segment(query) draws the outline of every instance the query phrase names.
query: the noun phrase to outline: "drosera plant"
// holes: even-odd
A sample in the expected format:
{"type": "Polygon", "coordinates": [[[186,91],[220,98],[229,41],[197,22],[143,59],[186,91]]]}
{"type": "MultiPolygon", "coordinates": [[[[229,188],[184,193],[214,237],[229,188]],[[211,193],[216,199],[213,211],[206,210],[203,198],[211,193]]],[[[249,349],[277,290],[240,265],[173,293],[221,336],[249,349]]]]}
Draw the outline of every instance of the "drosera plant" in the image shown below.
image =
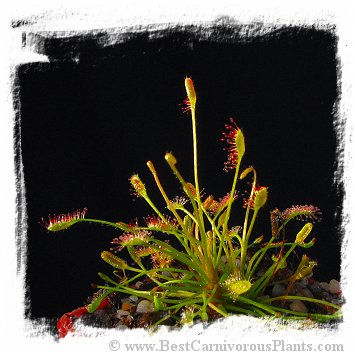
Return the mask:
{"type": "Polygon", "coordinates": [[[121,231],[121,235],[113,239],[111,248],[101,253],[102,259],[114,268],[112,277],[99,272],[104,283],[96,285],[102,291],[87,308],[87,312],[94,312],[112,292],[132,295],[152,301],[155,310],[164,312],[157,325],[170,318],[175,319],[177,323],[209,320],[217,316],[226,317],[231,313],[244,314],[260,317],[270,316],[288,319],[310,319],[321,322],[341,318],[340,306],[324,300],[290,294],[295,282],[311,275],[316,263],[304,253],[296,269],[291,270],[290,258],[296,249],[308,249],[314,245],[315,239],[308,239],[315,222],[319,221],[320,209],[311,205],[296,205],[282,211],[275,209],[270,212],[271,230],[269,239],[255,236],[253,228],[260,211],[266,204],[268,197],[268,188],[258,183],[256,170],[251,166],[241,170],[242,159],[245,153],[245,140],[243,132],[232,119],[225,127],[222,140],[226,143],[227,159],[224,167],[225,171],[234,173],[232,184],[227,194],[222,199],[215,199],[212,195],[202,194],[199,181],[196,112],[197,98],[192,78],[185,78],[187,97],[185,110],[191,114],[193,151],[193,183],[186,181],[178,169],[177,160],[171,152],[165,154],[165,160],[178,181],[183,193],[182,197],[170,198],[163,187],[153,163],[148,160],[147,165],[164,200],[166,207],[160,208],[150,198],[145,185],[136,173],[129,178],[134,195],[145,200],[152,211],[144,220],[144,224],[140,225],[137,220],[132,223],[112,222],[84,217],[87,209],[51,217],[41,222],[48,230],[54,232],[66,229],[79,222],[94,222],[110,226],[121,231]],[[250,192],[243,201],[243,215],[236,215],[233,210],[237,202],[237,184],[247,178],[251,178],[250,192]],[[302,300],[321,307],[320,312],[313,313],[293,311],[287,306],[289,301],[302,300]],[[266,295],[267,288],[280,279],[288,285],[283,296],[272,297],[266,295]],[[306,221],[295,237],[286,235],[286,227],[295,219],[302,219],[306,221]],[[149,289],[137,288],[136,282],[147,278],[151,283],[149,289]],[[231,226],[231,218],[240,221],[240,226],[231,226]],[[122,250],[129,252],[123,256],[130,258],[123,260],[122,250]]]}

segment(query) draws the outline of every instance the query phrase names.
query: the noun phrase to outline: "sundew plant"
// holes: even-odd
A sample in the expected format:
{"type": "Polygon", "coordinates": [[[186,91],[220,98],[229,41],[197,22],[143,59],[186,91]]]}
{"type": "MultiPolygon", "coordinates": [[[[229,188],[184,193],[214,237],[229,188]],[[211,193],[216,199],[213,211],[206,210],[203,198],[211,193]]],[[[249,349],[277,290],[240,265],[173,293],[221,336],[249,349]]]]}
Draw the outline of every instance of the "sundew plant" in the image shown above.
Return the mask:
{"type": "Polygon", "coordinates": [[[290,269],[290,256],[296,250],[305,250],[313,246],[315,239],[308,239],[314,224],[319,221],[320,209],[311,205],[295,205],[282,211],[275,209],[270,212],[271,230],[267,227],[263,236],[255,236],[253,229],[259,213],[266,204],[268,197],[268,188],[258,183],[256,170],[252,166],[242,169],[242,162],[246,148],[244,134],[232,119],[225,127],[222,139],[226,145],[227,159],[223,170],[234,173],[231,185],[224,197],[217,199],[213,196],[202,192],[199,181],[196,112],[197,98],[192,78],[185,78],[185,86],[187,94],[185,111],[191,114],[193,151],[193,182],[187,182],[178,168],[178,162],[172,153],[165,153],[165,160],[180,186],[180,195],[173,198],[168,196],[152,162],[148,160],[147,165],[165,202],[165,207],[159,207],[150,198],[148,189],[136,173],[129,178],[133,193],[138,197],[146,201],[151,211],[144,219],[144,224],[139,224],[138,219],[131,223],[115,222],[86,218],[86,209],[72,213],[51,216],[41,222],[49,231],[54,232],[66,229],[79,222],[94,222],[110,226],[121,231],[120,235],[112,240],[112,247],[101,253],[102,260],[114,268],[112,276],[98,273],[104,283],[96,285],[100,292],[88,307],[89,312],[95,311],[109,294],[115,292],[123,295],[132,295],[152,301],[155,310],[162,312],[158,325],[167,319],[175,319],[177,324],[209,320],[219,317],[226,317],[230,314],[244,314],[260,317],[268,316],[289,319],[310,319],[321,322],[341,318],[340,307],[330,302],[309,297],[290,294],[294,283],[311,275],[316,263],[305,254],[300,255],[297,268],[290,269]],[[317,306],[313,313],[293,311],[289,308],[289,301],[302,300],[317,306]],[[278,281],[286,282],[287,288],[283,296],[270,297],[265,291],[278,281]],[[244,200],[236,200],[239,180],[251,180],[250,189],[244,200]],[[296,236],[288,236],[285,228],[295,219],[302,219],[305,223],[296,236]],[[137,288],[136,282],[149,279],[149,289],[137,288]],[[240,201],[243,207],[237,215],[233,208],[240,201]],[[240,224],[234,227],[230,223],[232,218],[240,224]]]}

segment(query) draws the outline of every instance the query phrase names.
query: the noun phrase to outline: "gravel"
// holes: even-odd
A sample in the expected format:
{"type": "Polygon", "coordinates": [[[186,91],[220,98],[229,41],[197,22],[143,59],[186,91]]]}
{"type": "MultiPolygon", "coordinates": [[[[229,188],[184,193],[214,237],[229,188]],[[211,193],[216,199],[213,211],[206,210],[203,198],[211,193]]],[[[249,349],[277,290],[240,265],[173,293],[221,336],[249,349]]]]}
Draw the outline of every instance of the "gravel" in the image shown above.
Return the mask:
{"type": "MultiPolygon", "coordinates": [[[[113,293],[109,295],[110,304],[102,310],[98,310],[91,314],[85,314],[80,318],[81,322],[87,325],[105,328],[145,328],[153,324],[167,316],[167,311],[154,311],[154,305],[152,301],[135,296],[123,296],[118,293],[113,293]]],[[[313,277],[295,282],[289,294],[319,299],[341,306],[344,302],[341,292],[341,286],[338,280],[333,279],[329,282],[322,282],[316,281],[313,277]]],[[[315,304],[311,302],[298,300],[277,300],[273,302],[276,306],[284,307],[295,312],[328,314],[334,312],[326,308],[320,304],[315,304]]],[[[267,297],[269,296],[276,297],[284,295],[287,287],[287,282],[279,282],[266,288],[263,294],[267,297]]],[[[151,289],[151,284],[149,281],[139,282],[135,282],[136,288],[140,287],[146,290],[151,289]]],[[[169,318],[163,321],[163,325],[176,326],[176,320],[169,318]]]]}
{"type": "Polygon", "coordinates": [[[289,307],[292,311],[306,313],[308,312],[308,308],[306,306],[302,301],[298,300],[294,300],[289,306],[289,307]]]}
{"type": "Polygon", "coordinates": [[[136,313],[140,313],[141,314],[146,313],[150,313],[154,312],[154,306],[152,302],[148,300],[143,300],[139,302],[136,309],[136,313]]]}
{"type": "Polygon", "coordinates": [[[333,294],[339,294],[341,291],[340,283],[337,280],[333,279],[329,282],[329,292],[333,294]]]}

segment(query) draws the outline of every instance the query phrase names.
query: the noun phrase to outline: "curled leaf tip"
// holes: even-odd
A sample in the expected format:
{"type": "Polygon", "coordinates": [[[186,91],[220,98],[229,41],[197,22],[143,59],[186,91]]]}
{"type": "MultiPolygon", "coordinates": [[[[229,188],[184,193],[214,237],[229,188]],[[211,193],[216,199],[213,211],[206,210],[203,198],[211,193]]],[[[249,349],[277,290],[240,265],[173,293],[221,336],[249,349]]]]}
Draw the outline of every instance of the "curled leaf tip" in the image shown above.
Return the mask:
{"type": "Polygon", "coordinates": [[[53,216],[49,215],[47,220],[46,221],[43,217],[39,223],[43,226],[48,230],[54,232],[63,230],[67,229],[82,219],[84,219],[87,212],[87,208],[85,208],[81,210],[77,210],[71,213],[61,214],[58,215],[54,214],[53,216]]]}
{"type": "Polygon", "coordinates": [[[146,189],[144,184],[136,173],[129,178],[129,180],[133,189],[133,195],[137,196],[138,197],[146,197],[147,195],[146,189]]]}
{"type": "Polygon", "coordinates": [[[185,80],[185,87],[187,95],[187,101],[184,102],[191,108],[189,109],[195,109],[196,103],[196,94],[193,82],[191,78],[190,77],[186,77],[185,80]]]}
{"type": "Polygon", "coordinates": [[[235,169],[240,162],[245,152],[245,145],[244,136],[242,132],[231,117],[230,124],[225,125],[227,131],[222,133],[223,135],[221,140],[226,142],[228,145],[228,147],[224,149],[227,150],[228,154],[227,161],[225,162],[224,171],[227,172],[235,169]]]}

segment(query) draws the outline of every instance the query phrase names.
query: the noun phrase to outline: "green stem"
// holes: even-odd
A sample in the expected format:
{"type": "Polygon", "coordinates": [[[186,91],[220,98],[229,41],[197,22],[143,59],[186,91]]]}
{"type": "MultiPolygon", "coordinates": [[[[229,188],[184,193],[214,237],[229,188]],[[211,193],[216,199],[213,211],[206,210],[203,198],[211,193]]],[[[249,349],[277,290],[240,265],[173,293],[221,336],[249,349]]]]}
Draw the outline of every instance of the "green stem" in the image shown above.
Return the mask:
{"type": "MultiPolygon", "coordinates": [[[[199,211],[196,205],[195,198],[190,191],[186,182],[178,170],[173,162],[169,160],[167,162],[174,174],[178,179],[189,198],[193,208],[194,212],[195,212],[199,211]]],[[[190,241],[190,243],[194,246],[195,250],[200,257],[201,262],[205,262],[205,258],[203,255],[197,247],[195,243],[196,239],[193,235],[189,235],[187,236],[190,241]]],[[[197,226],[201,227],[199,215],[197,215],[196,219],[194,216],[193,220],[197,226]]]]}
{"type": "Polygon", "coordinates": [[[191,108],[192,127],[193,133],[193,152],[194,172],[195,185],[196,191],[196,195],[199,202],[200,200],[199,182],[198,175],[198,154],[197,137],[196,118],[195,113],[195,109],[191,108]]]}
{"type": "MultiPolygon", "coordinates": [[[[78,219],[77,221],[78,223],[83,222],[88,222],[99,223],[104,225],[113,226],[111,227],[122,229],[120,230],[124,230],[126,229],[122,227],[124,226],[119,223],[116,223],[108,221],[96,219],[84,218],[82,219],[78,219]]],[[[126,227],[125,225],[124,227],[126,227]]]]}
{"type": "Polygon", "coordinates": [[[208,244],[207,242],[208,238],[205,229],[204,219],[203,215],[201,198],[200,191],[198,171],[198,154],[197,135],[196,114],[194,105],[191,108],[192,127],[193,135],[193,152],[194,172],[194,176],[196,195],[197,205],[198,223],[199,231],[201,239],[202,247],[204,254],[206,267],[209,272],[212,272],[213,268],[212,262],[210,256],[208,249],[208,244]]]}
{"type": "Polygon", "coordinates": [[[246,275],[244,274],[246,258],[248,246],[248,243],[251,232],[255,223],[256,215],[257,217],[258,210],[255,209],[251,220],[247,234],[244,234],[244,233],[246,229],[246,224],[244,227],[243,235],[242,239],[241,252],[240,269],[242,277],[246,278],[246,275]]]}
{"type": "Polygon", "coordinates": [[[163,222],[167,223],[166,220],[166,218],[164,216],[158,209],[147,195],[145,196],[143,196],[143,197],[151,207],[162,220],[163,222]]]}
{"type": "Polygon", "coordinates": [[[263,302],[265,303],[269,303],[274,301],[283,300],[298,300],[312,302],[312,303],[325,305],[333,308],[337,310],[341,307],[337,305],[326,301],[313,298],[306,297],[302,296],[292,296],[288,295],[286,296],[279,296],[272,298],[264,299],[263,302]]]}
{"type": "Polygon", "coordinates": [[[167,310],[175,309],[179,309],[183,307],[199,303],[203,303],[203,299],[201,298],[196,298],[198,299],[194,299],[184,300],[184,301],[179,303],[175,305],[170,306],[165,308],[167,310]]]}
{"type": "MultiPolygon", "coordinates": [[[[199,287],[203,287],[204,285],[200,282],[191,280],[181,279],[176,279],[174,280],[169,280],[161,284],[161,286],[164,286],[170,284],[181,284],[185,286],[185,284],[189,284],[198,286],[199,287]]],[[[179,287],[180,289],[182,288],[180,287],[179,287]]]]}
{"type": "Polygon", "coordinates": [[[227,317],[228,315],[228,314],[224,309],[223,307],[223,310],[212,303],[208,303],[208,306],[224,317],[227,317]]]}
{"type": "Polygon", "coordinates": [[[324,314],[310,313],[306,313],[294,311],[279,307],[273,307],[275,311],[281,312],[287,314],[291,315],[289,316],[282,316],[282,318],[287,319],[298,319],[302,317],[302,318],[307,319],[313,319],[316,321],[325,321],[329,320],[338,319],[343,315],[337,312],[334,314],[330,315],[324,314]]]}
{"type": "Polygon", "coordinates": [[[192,268],[197,276],[201,279],[202,278],[206,280],[204,281],[208,281],[208,278],[205,272],[201,267],[200,265],[195,263],[191,258],[190,256],[179,251],[174,248],[170,245],[162,241],[150,237],[149,240],[157,244],[159,246],[154,246],[154,250],[155,249],[163,253],[167,253],[168,254],[175,259],[178,260],[188,266],[192,268]],[[158,247],[160,246],[164,247],[162,248],[158,247]]]}
{"type": "MultiPolygon", "coordinates": [[[[253,168],[253,180],[252,187],[249,198],[247,207],[243,226],[242,241],[241,262],[240,266],[241,272],[242,277],[245,278],[244,275],[244,268],[246,257],[247,250],[248,228],[249,214],[251,207],[251,201],[254,195],[256,186],[256,172],[253,168]]],[[[255,210],[253,215],[254,221],[255,219],[255,210]]]]}
{"type": "MultiPolygon", "coordinates": [[[[158,175],[152,162],[148,160],[147,165],[151,172],[155,180],[156,184],[162,195],[167,205],[167,207],[173,214],[177,220],[182,229],[184,229],[183,221],[176,211],[166,193],[159,179],[158,175]]],[[[164,221],[165,223],[165,218],[164,221]]]]}
{"type": "Polygon", "coordinates": [[[252,296],[258,296],[258,295],[261,291],[267,284],[273,275],[277,270],[278,266],[282,266],[283,265],[290,254],[295,248],[298,244],[293,243],[289,250],[286,253],[281,260],[278,261],[273,264],[272,265],[262,277],[254,283],[252,288],[250,289],[248,293],[252,296]]]}
{"type": "Polygon", "coordinates": [[[224,236],[228,228],[228,221],[229,221],[232,204],[234,200],[235,190],[236,190],[236,186],[238,179],[241,160],[238,160],[232,185],[232,187],[230,192],[230,196],[228,202],[225,219],[224,222],[223,231],[222,235],[224,236]]]}
{"type": "Polygon", "coordinates": [[[225,305],[225,308],[228,310],[242,313],[248,315],[252,315],[257,317],[261,317],[267,315],[259,309],[255,308],[255,306],[253,310],[247,309],[240,307],[232,305],[225,305]]]}
{"type": "Polygon", "coordinates": [[[201,199],[199,182],[198,171],[198,154],[197,135],[196,114],[195,110],[195,106],[191,106],[192,129],[193,133],[193,153],[194,171],[194,175],[196,195],[197,207],[198,227],[200,236],[204,259],[205,266],[204,269],[205,269],[210,281],[210,284],[214,284],[216,279],[214,268],[211,256],[211,252],[209,250],[208,238],[207,234],[205,230],[205,226],[201,199]]]}
{"type": "Polygon", "coordinates": [[[268,243],[266,247],[262,248],[256,252],[250,260],[248,265],[247,270],[245,275],[248,279],[252,277],[256,269],[262,260],[268,249],[272,248],[271,244],[275,238],[276,237],[272,237],[268,243]],[[253,267],[253,264],[254,262],[257,257],[259,257],[255,263],[253,267]]]}
{"type": "Polygon", "coordinates": [[[223,226],[222,234],[220,238],[220,243],[216,260],[215,265],[216,266],[218,266],[222,252],[222,249],[224,245],[224,239],[228,228],[228,224],[230,217],[231,210],[232,204],[234,200],[234,196],[238,179],[239,172],[241,161],[242,160],[238,160],[233,181],[229,199],[226,211],[226,213],[223,226]]]}
{"type": "Polygon", "coordinates": [[[238,296],[237,301],[239,301],[242,303],[243,303],[254,306],[269,313],[273,315],[276,315],[276,312],[272,309],[274,308],[264,304],[263,304],[247,298],[246,297],[238,296]]]}

